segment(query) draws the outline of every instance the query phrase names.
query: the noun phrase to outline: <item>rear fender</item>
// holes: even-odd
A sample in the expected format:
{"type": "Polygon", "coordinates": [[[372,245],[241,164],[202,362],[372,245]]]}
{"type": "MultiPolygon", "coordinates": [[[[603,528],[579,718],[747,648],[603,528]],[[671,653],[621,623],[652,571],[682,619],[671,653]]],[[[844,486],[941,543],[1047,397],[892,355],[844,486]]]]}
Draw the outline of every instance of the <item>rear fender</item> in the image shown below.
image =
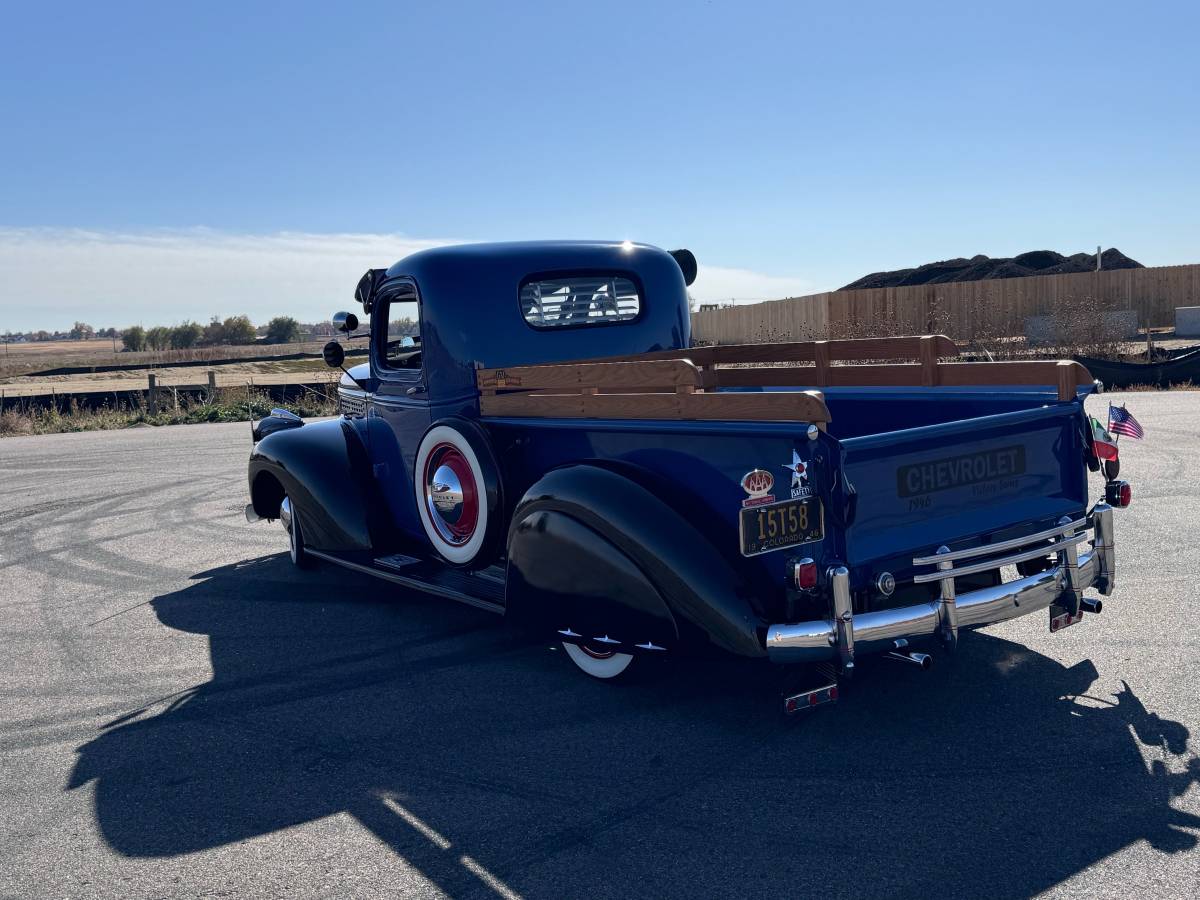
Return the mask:
{"type": "Polygon", "coordinates": [[[572,632],[584,641],[605,637],[630,645],[650,643],[666,648],[675,645],[678,635],[672,615],[656,589],[637,566],[605,537],[564,512],[542,508],[533,510],[514,523],[509,544],[507,594],[512,599],[507,613],[527,625],[550,625],[564,634],[572,632]]]}
{"type": "Polygon", "coordinates": [[[252,450],[248,472],[251,500],[254,510],[262,518],[277,518],[283,493],[291,498],[306,543],[311,549],[338,552],[368,552],[380,543],[379,536],[384,520],[377,491],[373,491],[370,460],[353,424],[344,419],[312,423],[266,435],[252,450]]]}
{"type": "Polygon", "coordinates": [[[580,589],[610,571],[633,591],[623,600],[608,593],[598,594],[608,604],[624,604],[626,610],[613,606],[613,615],[648,616],[665,629],[668,616],[681,639],[694,632],[726,651],[745,656],[764,656],[765,625],[752,610],[749,587],[701,533],[648,489],[621,474],[596,465],[580,464],[553,470],[531,487],[516,508],[509,534],[509,605],[517,613],[524,602],[547,603],[573,592],[588,598],[596,591],[580,589]],[[563,590],[535,591],[535,598],[520,596],[524,586],[541,584],[531,565],[534,560],[551,569],[561,567],[563,574],[551,576],[563,590]],[[537,547],[537,541],[549,532],[553,546],[579,545],[576,569],[537,547]],[[568,527],[564,520],[572,520],[583,529],[568,527]],[[600,568],[596,575],[586,567],[591,563],[600,568]],[[604,545],[583,546],[599,538],[604,545]]]}

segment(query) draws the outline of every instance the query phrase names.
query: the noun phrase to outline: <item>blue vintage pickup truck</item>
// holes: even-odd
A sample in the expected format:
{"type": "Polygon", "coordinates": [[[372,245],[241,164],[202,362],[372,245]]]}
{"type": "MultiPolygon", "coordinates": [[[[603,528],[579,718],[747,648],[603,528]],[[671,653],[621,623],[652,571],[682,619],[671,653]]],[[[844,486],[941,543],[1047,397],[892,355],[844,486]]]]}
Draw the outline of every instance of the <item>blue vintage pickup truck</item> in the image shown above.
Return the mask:
{"type": "MultiPolygon", "coordinates": [[[[297,567],[321,560],[517,618],[561,641],[568,657],[588,675],[608,679],[697,647],[809,666],[815,680],[784,698],[789,712],[831,700],[864,653],[928,667],[931,647],[954,648],[960,631],[1048,609],[1051,631],[1099,612],[1116,579],[1112,508],[1129,504],[1130,489],[1109,459],[1105,496],[1090,503],[1087,471],[1101,467],[1082,401],[1095,384],[1077,362],[961,362],[954,342],[941,336],[692,347],[687,288],[698,271],[693,254],[627,242],[538,242],[457,246],[422,251],[362,277],[355,294],[370,322],[370,362],[345,370],[339,388],[341,418],[309,424],[280,411],[257,424],[249,467],[250,517],[282,521],[297,567]]],[[[334,324],[348,335],[358,327],[358,315],[339,312],[334,324]]],[[[342,346],[326,346],[326,362],[343,367],[342,346]]]]}

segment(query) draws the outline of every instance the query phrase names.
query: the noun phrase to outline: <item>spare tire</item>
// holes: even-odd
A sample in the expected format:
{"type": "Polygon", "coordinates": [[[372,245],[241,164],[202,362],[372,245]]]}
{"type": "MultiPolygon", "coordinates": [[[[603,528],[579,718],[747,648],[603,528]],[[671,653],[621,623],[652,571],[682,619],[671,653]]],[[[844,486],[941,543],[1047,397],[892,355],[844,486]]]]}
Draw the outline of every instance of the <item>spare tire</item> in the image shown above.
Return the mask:
{"type": "Polygon", "coordinates": [[[420,521],[435,552],[450,565],[465,568],[483,568],[494,560],[504,530],[502,491],[499,470],[486,433],[477,423],[455,417],[436,421],[422,436],[416,456],[413,477],[416,504],[420,521]]]}

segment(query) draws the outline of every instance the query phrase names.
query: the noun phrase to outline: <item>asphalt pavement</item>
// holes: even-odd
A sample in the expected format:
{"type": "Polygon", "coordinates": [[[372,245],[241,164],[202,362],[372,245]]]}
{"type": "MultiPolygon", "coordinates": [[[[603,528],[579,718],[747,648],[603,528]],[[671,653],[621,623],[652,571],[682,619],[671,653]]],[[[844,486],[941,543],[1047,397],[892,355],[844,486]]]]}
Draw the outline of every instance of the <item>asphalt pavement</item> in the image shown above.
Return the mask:
{"type": "Polygon", "coordinates": [[[244,522],[247,425],[206,425],[0,440],[0,897],[313,896],[591,897],[866,896],[1200,896],[1200,641],[1197,636],[1200,392],[1127,395],[1147,440],[1122,440],[1124,473],[1134,485],[1134,506],[1117,514],[1118,588],[1100,615],[1052,636],[1042,613],[964,636],[957,654],[938,654],[931,672],[881,660],[865,663],[838,705],[797,720],[781,720],[771,668],[733,659],[680,661],[660,680],[622,686],[589,681],[546,642],[533,641],[489,613],[408,592],[327,565],[303,574],[291,568],[279,526],[244,522]]]}

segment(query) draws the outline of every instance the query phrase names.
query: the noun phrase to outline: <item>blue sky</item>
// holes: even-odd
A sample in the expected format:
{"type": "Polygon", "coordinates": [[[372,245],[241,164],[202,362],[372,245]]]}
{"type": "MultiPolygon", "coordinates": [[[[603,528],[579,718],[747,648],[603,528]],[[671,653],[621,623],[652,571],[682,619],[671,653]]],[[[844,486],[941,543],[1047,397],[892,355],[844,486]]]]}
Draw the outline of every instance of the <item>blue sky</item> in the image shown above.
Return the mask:
{"type": "Polygon", "coordinates": [[[696,292],[706,298],[761,299],[834,288],[867,272],[955,256],[1116,246],[1148,265],[1200,262],[1200,134],[1195,4],[1017,3],[507,3],[210,3],[6,4],[0,45],[0,329],[63,326],[81,315],[97,326],[247,312],[258,319],[284,311],[314,319],[343,303],[362,268],[386,263],[424,242],[569,237],[628,238],[693,249],[705,267],[696,292]]]}

